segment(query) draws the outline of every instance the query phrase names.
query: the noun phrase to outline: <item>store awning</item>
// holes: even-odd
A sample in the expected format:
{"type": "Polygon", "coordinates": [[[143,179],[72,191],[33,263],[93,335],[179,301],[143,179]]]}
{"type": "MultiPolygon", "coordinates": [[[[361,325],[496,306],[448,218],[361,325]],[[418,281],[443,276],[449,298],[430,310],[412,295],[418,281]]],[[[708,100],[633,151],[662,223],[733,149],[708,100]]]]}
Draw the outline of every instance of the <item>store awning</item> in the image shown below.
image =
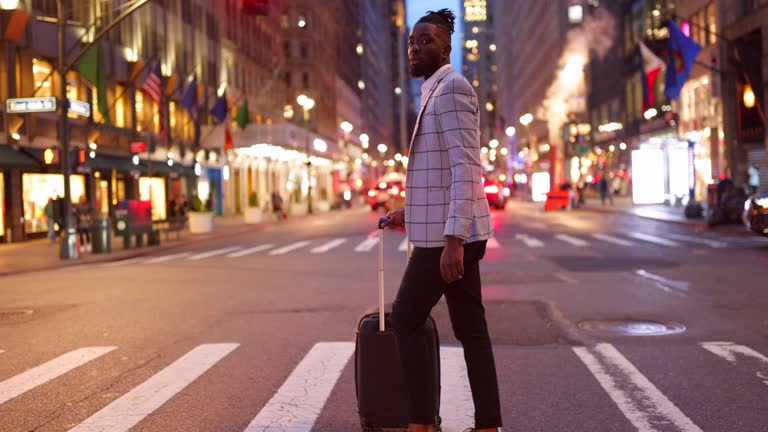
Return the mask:
{"type": "Polygon", "coordinates": [[[131,158],[114,156],[100,155],[97,154],[95,158],[88,158],[85,165],[92,168],[94,170],[110,170],[114,169],[121,172],[129,172],[135,169],[140,169],[135,165],[134,165],[131,158]]]}
{"type": "Polygon", "coordinates": [[[35,168],[39,168],[39,163],[34,159],[8,145],[0,145],[0,168],[10,169],[35,168]]]}

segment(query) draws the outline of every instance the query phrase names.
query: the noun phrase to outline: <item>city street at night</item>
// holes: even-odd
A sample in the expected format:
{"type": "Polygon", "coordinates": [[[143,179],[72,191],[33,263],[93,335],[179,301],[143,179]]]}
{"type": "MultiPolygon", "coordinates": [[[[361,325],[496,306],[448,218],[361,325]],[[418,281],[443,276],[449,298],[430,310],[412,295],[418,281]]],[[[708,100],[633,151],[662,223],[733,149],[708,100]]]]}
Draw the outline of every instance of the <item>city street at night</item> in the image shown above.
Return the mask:
{"type": "MultiPolygon", "coordinates": [[[[377,305],[378,238],[374,221],[382,214],[359,209],[266,224],[235,236],[209,240],[135,258],[3,277],[0,282],[3,304],[0,327],[0,431],[240,431],[283,430],[352,431],[359,427],[355,401],[353,352],[356,324],[363,313],[377,305]]],[[[685,431],[764,431],[768,367],[768,323],[764,312],[768,302],[765,286],[768,243],[737,228],[711,231],[619,213],[581,211],[544,213],[540,206],[513,200],[505,211],[492,214],[497,233],[482,262],[483,292],[499,375],[505,431],[625,431],[630,430],[685,431]],[[624,334],[609,334],[595,325],[623,323],[624,334]],[[646,336],[664,329],[675,334],[646,336]]],[[[461,353],[452,334],[443,303],[434,312],[441,340],[442,384],[441,412],[445,431],[460,431],[472,423],[472,406],[461,353]]],[[[403,233],[387,230],[384,237],[386,300],[392,302],[406,258],[403,233]]]]}

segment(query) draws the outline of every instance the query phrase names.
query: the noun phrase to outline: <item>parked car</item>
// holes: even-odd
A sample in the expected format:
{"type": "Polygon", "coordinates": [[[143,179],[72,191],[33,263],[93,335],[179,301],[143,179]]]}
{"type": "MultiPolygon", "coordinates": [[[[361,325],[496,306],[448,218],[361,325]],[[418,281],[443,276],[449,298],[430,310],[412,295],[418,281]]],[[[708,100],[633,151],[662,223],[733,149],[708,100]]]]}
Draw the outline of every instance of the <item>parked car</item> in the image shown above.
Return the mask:
{"type": "Polygon", "coordinates": [[[394,208],[396,203],[397,202],[405,197],[405,191],[404,182],[397,180],[393,181],[381,181],[376,187],[371,189],[368,193],[370,205],[372,210],[375,211],[382,207],[388,210],[394,208]]]}
{"type": "Polygon", "coordinates": [[[500,210],[504,209],[507,201],[507,194],[505,193],[503,185],[498,182],[494,180],[489,179],[485,179],[484,184],[484,189],[489,205],[490,206],[500,210]]]}
{"type": "Polygon", "coordinates": [[[745,210],[743,214],[743,220],[748,229],[759,235],[768,237],[768,193],[764,192],[753,195],[744,203],[745,210]]]}

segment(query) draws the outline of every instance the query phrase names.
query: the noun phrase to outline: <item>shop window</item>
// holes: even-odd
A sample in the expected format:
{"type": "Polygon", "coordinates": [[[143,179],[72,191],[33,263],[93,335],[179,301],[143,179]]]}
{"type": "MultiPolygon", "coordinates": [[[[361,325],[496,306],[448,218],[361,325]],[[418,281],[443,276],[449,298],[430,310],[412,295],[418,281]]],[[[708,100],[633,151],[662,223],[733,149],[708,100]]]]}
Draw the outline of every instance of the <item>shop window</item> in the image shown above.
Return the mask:
{"type": "MultiPolygon", "coordinates": [[[[22,195],[24,214],[24,228],[26,233],[34,233],[47,232],[47,221],[44,214],[44,210],[49,198],[64,197],[64,177],[60,174],[44,174],[24,173],[22,179],[22,195]]],[[[70,178],[70,190],[72,202],[76,203],[80,201],[81,197],[85,196],[85,178],[81,175],[72,175],[70,178]]]]}
{"type": "MultiPolygon", "coordinates": [[[[125,128],[129,121],[127,115],[129,111],[125,109],[128,107],[129,101],[129,96],[127,92],[127,88],[123,85],[116,85],[116,99],[114,108],[115,114],[114,121],[116,127],[125,128]]],[[[97,112],[99,110],[94,110],[97,112]]]]}
{"type": "Polygon", "coordinates": [[[38,89],[34,96],[39,97],[49,97],[54,96],[53,89],[53,67],[51,63],[42,59],[34,58],[32,61],[32,68],[34,84],[34,89],[38,89]]]}
{"type": "Polygon", "coordinates": [[[161,177],[139,177],[139,199],[142,201],[151,201],[152,205],[152,220],[162,220],[166,219],[166,188],[165,179],[161,177]]]}
{"type": "Polygon", "coordinates": [[[143,128],[145,116],[144,115],[144,95],[140,92],[136,92],[135,97],[135,108],[137,119],[137,131],[141,131],[143,128]]]}
{"type": "Polygon", "coordinates": [[[707,7],[707,28],[709,35],[709,44],[713,45],[717,43],[717,12],[715,2],[710,2],[707,7]]]}
{"type": "Polygon", "coordinates": [[[170,128],[175,131],[176,125],[177,125],[177,121],[176,102],[172,101],[169,104],[168,110],[169,112],[169,116],[170,128]]]}

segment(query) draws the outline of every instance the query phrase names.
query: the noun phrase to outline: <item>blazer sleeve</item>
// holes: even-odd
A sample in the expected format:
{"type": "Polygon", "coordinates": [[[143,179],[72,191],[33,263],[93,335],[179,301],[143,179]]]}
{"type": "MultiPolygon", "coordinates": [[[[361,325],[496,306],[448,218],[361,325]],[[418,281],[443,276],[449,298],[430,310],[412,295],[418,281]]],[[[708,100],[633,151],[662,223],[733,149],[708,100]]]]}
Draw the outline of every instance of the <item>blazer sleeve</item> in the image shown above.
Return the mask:
{"type": "Polygon", "coordinates": [[[474,216],[475,203],[479,198],[478,191],[483,189],[478,186],[482,178],[480,155],[478,107],[477,98],[469,82],[462,78],[455,78],[446,83],[437,106],[439,119],[449,159],[451,175],[450,200],[444,235],[469,240],[474,216]]]}

